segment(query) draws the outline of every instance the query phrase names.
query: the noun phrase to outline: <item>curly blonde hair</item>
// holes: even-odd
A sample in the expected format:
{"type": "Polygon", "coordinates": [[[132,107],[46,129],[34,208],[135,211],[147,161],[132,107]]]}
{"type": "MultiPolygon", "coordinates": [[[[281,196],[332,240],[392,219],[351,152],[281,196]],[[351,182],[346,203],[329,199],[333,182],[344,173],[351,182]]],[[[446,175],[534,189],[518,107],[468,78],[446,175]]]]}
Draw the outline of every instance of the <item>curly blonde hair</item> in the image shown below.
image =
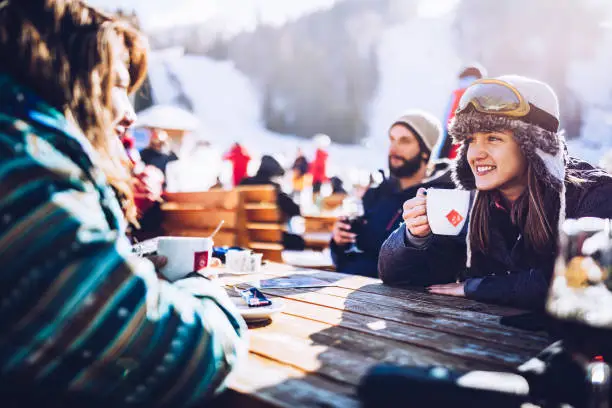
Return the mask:
{"type": "Polygon", "coordinates": [[[131,183],[129,159],[113,131],[113,110],[111,98],[114,76],[113,67],[119,57],[127,65],[130,75],[129,93],[135,91],[146,78],[148,46],[145,38],[134,28],[127,23],[104,13],[78,0],[0,0],[0,70],[7,73],[20,83],[30,88],[48,103],[55,107],[80,128],[99,154],[99,160],[96,164],[104,171],[110,184],[118,194],[127,220],[131,223],[137,223],[131,183]]]}

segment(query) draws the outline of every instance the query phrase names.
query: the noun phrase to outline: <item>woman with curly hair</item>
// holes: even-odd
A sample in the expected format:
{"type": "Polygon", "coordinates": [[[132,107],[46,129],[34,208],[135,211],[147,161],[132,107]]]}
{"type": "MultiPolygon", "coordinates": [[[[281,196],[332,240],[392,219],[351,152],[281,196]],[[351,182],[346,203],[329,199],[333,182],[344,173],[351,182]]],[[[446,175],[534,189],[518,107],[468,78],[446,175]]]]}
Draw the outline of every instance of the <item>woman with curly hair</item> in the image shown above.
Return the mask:
{"type": "Polygon", "coordinates": [[[125,233],[126,221],[136,222],[130,167],[120,137],[128,126],[132,112],[127,94],[138,88],[144,77],[147,63],[146,40],[134,28],[77,0],[0,0],[0,265],[0,369],[1,393],[30,407],[33,399],[46,403],[74,401],[80,406],[142,404],[149,406],[180,406],[200,402],[220,391],[226,377],[246,348],[244,323],[223,291],[209,282],[200,282],[197,298],[158,278],[150,261],[133,256],[125,233]]]}

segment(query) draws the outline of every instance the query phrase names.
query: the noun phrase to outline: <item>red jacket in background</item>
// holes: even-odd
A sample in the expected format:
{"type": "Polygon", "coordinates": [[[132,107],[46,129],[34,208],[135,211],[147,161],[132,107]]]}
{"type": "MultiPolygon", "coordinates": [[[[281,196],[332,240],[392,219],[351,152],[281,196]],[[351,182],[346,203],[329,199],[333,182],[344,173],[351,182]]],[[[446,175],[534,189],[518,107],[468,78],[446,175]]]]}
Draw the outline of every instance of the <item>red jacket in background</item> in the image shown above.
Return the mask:
{"type": "Polygon", "coordinates": [[[137,208],[137,215],[139,219],[142,219],[147,211],[160,201],[165,181],[165,176],[163,172],[154,166],[144,164],[141,159],[139,152],[135,147],[135,140],[130,134],[126,134],[120,139],[132,164],[132,188],[134,195],[134,202],[137,208]]]}
{"type": "Polygon", "coordinates": [[[231,149],[223,158],[224,160],[228,160],[232,162],[233,166],[233,180],[234,186],[239,185],[242,180],[247,176],[247,170],[248,164],[251,159],[244,149],[240,144],[236,143],[231,149]]]}
{"type": "Polygon", "coordinates": [[[312,176],[312,183],[322,183],[327,181],[326,170],[326,164],[328,156],[328,153],[321,149],[316,150],[315,158],[310,165],[310,172],[312,176]]]}
{"type": "MultiPolygon", "coordinates": [[[[460,89],[454,90],[451,96],[450,112],[449,113],[445,123],[446,128],[447,130],[451,121],[454,117],[459,104],[461,98],[465,92],[467,88],[460,89]]],[[[450,148],[447,158],[450,159],[454,159],[457,155],[458,150],[460,145],[454,143],[450,148]]]]}

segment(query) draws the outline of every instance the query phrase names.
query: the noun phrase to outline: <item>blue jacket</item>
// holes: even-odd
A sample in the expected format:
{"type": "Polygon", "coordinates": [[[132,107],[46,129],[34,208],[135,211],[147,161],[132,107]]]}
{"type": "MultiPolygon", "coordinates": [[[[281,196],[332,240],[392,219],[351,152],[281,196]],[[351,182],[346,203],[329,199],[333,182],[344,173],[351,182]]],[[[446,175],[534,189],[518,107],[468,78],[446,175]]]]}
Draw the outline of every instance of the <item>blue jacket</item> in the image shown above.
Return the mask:
{"type": "Polygon", "coordinates": [[[357,244],[364,253],[360,254],[345,254],[346,246],[338,246],[332,239],[330,246],[333,260],[337,271],[350,274],[377,277],[378,256],[382,245],[392,232],[398,228],[402,221],[402,211],[404,202],[414,197],[418,189],[422,187],[449,188],[455,188],[447,168],[443,168],[434,177],[419,185],[411,187],[405,190],[401,190],[398,181],[392,178],[384,180],[378,187],[368,189],[363,198],[363,203],[366,223],[358,235],[357,244]]]}
{"type": "MultiPolygon", "coordinates": [[[[507,212],[493,208],[492,212],[491,247],[486,254],[475,252],[472,257],[472,268],[465,270],[466,254],[465,234],[455,237],[432,235],[425,245],[418,248],[407,241],[405,224],[394,231],[382,246],[379,263],[379,276],[385,283],[418,286],[454,282],[458,279],[465,280],[466,297],[481,301],[504,304],[522,308],[541,309],[546,298],[556,256],[556,250],[543,254],[534,253],[524,242],[519,228],[512,224],[507,212]]],[[[586,163],[573,160],[571,164],[573,174],[588,181],[582,185],[566,183],[567,218],[595,217],[612,219],[612,177],[604,172],[595,169],[586,163]]]]}

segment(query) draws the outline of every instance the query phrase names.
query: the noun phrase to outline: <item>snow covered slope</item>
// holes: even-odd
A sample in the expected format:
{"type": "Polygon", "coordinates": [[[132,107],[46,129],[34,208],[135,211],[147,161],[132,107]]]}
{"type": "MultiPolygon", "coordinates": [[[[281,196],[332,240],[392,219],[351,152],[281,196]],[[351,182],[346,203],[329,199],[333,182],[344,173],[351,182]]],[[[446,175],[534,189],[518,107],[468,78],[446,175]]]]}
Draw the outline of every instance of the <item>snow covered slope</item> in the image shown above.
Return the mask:
{"type": "Polygon", "coordinates": [[[456,78],[461,62],[452,46],[451,30],[452,18],[449,14],[441,17],[415,19],[388,29],[382,37],[378,49],[378,67],[381,79],[377,94],[370,107],[369,133],[371,140],[378,140],[391,124],[405,109],[423,109],[430,112],[442,120],[452,91],[457,86],[456,78]]]}
{"type": "MultiPolygon", "coordinates": [[[[217,61],[201,56],[185,56],[177,49],[155,52],[152,57],[149,71],[152,83],[154,102],[160,104],[174,104],[180,97],[180,92],[184,93],[191,103],[195,114],[201,121],[201,126],[197,133],[197,137],[205,139],[221,150],[227,150],[231,144],[237,141],[243,144],[254,157],[271,154],[288,164],[293,160],[297,148],[301,147],[309,157],[313,156],[314,146],[311,141],[288,135],[282,135],[266,130],[261,119],[259,94],[251,82],[228,61],[217,61]]],[[[372,170],[386,166],[385,147],[379,143],[376,148],[368,148],[361,146],[341,146],[332,144],[329,149],[330,155],[330,173],[348,175],[357,169],[372,170]]]]}
{"type": "MultiPolygon", "coordinates": [[[[342,146],[334,145],[330,147],[330,174],[353,174],[357,168],[372,170],[386,167],[387,132],[389,124],[406,109],[417,108],[425,109],[442,119],[450,93],[456,86],[456,74],[465,61],[461,61],[453,48],[452,13],[440,16],[420,18],[387,28],[378,45],[380,81],[377,92],[369,107],[369,137],[365,146],[342,146]]],[[[155,103],[172,104],[185,99],[191,103],[194,113],[202,123],[197,136],[208,140],[221,150],[225,150],[235,141],[242,142],[253,155],[273,154],[286,164],[292,161],[299,146],[312,158],[314,147],[312,142],[289,135],[282,135],[266,130],[261,118],[260,94],[251,81],[228,61],[216,61],[200,56],[183,56],[181,49],[154,52],[150,66],[155,103]]],[[[593,60],[574,63],[568,79],[568,86],[581,98],[584,111],[584,123],[581,139],[569,142],[570,153],[596,164],[607,150],[612,149],[612,83],[609,79],[608,67],[612,64],[612,29],[593,60]]]]}

